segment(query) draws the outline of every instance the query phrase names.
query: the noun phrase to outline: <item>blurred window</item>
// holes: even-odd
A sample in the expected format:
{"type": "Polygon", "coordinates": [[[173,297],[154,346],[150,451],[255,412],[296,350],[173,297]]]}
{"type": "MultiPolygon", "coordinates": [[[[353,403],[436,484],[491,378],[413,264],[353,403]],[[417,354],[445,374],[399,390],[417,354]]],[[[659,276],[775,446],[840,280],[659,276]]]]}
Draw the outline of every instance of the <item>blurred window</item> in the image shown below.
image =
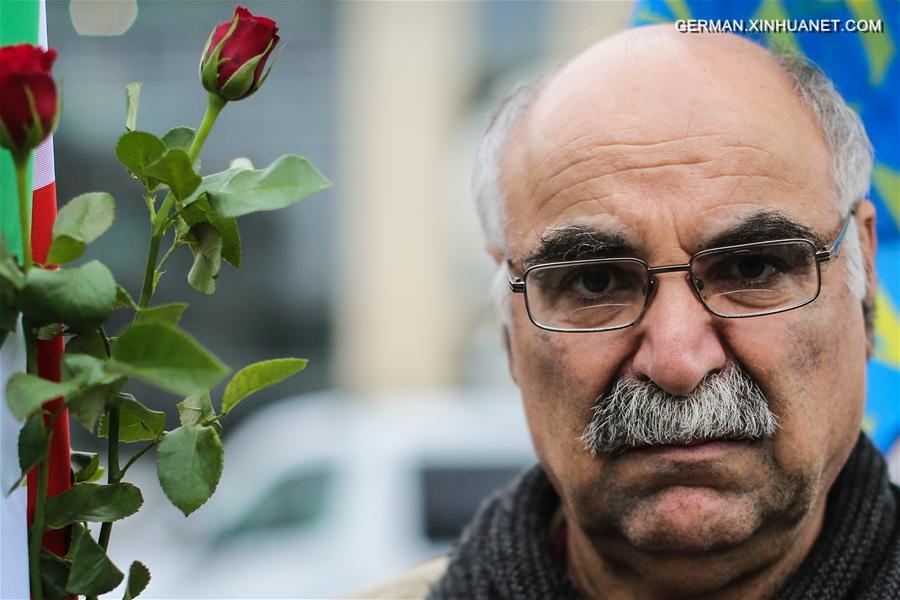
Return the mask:
{"type": "Polygon", "coordinates": [[[222,540],[250,534],[264,533],[272,530],[307,526],[321,519],[326,513],[335,475],[334,469],[325,464],[312,469],[292,472],[284,476],[266,489],[238,522],[223,533],[222,540]]]}
{"type": "Polygon", "coordinates": [[[492,493],[509,482],[515,475],[521,471],[524,465],[505,464],[501,465],[458,466],[423,466],[420,470],[419,475],[422,491],[421,497],[423,504],[423,527],[425,536],[431,541],[440,542],[456,539],[475,514],[481,502],[492,493]]]}

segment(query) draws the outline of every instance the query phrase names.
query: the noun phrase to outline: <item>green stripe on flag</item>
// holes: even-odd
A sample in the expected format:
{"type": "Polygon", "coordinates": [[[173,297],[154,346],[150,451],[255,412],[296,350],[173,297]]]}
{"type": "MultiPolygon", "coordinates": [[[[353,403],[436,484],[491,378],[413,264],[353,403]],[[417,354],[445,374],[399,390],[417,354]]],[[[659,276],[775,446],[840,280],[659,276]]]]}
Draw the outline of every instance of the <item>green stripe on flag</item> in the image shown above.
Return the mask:
{"type": "MultiPolygon", "coordinates": [[[[39,0],[22,0],[10,1],[0,0],[0,46],[26,43],[37,44],[39,40],[39,0]]],[[[10,153],[4,149],[0,149],[0,230],[9,250],[13,253],[21,256],[21,235],[19,223],[15,172],[10,153]]],[[[31,183],[31,161],[29,161],[27,184],[30,189],[31,183]]]]}

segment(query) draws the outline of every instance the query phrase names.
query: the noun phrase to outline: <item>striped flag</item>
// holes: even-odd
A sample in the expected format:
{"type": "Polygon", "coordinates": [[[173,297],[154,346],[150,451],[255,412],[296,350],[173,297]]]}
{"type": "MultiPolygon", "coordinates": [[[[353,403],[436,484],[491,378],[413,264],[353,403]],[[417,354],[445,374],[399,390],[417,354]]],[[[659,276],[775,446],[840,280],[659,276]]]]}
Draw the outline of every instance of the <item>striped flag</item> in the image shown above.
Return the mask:
{"type": "MultiPolygon", "coordinates": [[[[2,485],[2,527],[0,531],[0,598],[28,598],[27,540],[26,523],[31,520],[36,497],[37,477],[36,469],[29,473],[27,491],[19,489],[7,498],[6,493],[18,476],[17,436],[20,425],[9,412],[4,401],[0,410],[0,457],[2,485]]],[[[50,246],[52,227],[56,214],[56,194],[52,137],[34,150],[30,180],[33,195],[32,212],[32,250],[35,262],[45,262],[50,246]]],[[[0,45],[35,43],[47,48],[45,4],[43,0],[20,0],[16,2],[0,2],[0,45]]],[[[10,252],[22,255],[14,170],[8,151],[0,150],[0,228],[10,252]]],[[[65,411],[55,423],[50,453],[48,495],[53,496],[70,487],[68,415],[65,411]]],[[[0,383],[4,390],[8,377],[25,368],[24,343],[20,329],[16,335],[9,334],[0,354],[0,383]]],[[[59,381],[63,341],[61,337],[54,340],[37,342],[38,374],[48,379],[59,381]]],[[[68,542],[66,529],[45,534],[44,547],[58,554],[65,554],[68,542]]],[[[60,407],[63,399],[57,399],[45,405],[51,412],[60,407]]]]}

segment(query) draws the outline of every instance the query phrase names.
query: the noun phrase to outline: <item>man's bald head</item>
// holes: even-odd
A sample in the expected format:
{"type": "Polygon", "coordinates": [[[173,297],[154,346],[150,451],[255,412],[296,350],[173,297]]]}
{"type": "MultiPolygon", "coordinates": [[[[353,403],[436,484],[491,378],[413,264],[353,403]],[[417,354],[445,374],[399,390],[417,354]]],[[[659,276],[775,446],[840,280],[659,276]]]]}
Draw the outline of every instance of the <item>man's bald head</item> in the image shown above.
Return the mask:
{"type": "MultiPolygon", "coordinates": [[[[814,117],[795,94],[791,81],[769,52],[745,39],[730,35],[684,35],[669,26],[659,25],[623,31],[598,43],[572,60],[548,79],[517,129],[516,142],[540,141],[557,142],[571,138],[587,129],[595,131],[600,139],[641,139],[647,131],[654,137],[669,139],[729,131],[734,110],[748,111],[759,117],[761,127],[786,110],[791,112],[788,120],[796,122],[797,134],[816,138],[818,130],[814,117]]],[[[510,150],[514,151],[520,146],[517,142],[510,150]]]]}

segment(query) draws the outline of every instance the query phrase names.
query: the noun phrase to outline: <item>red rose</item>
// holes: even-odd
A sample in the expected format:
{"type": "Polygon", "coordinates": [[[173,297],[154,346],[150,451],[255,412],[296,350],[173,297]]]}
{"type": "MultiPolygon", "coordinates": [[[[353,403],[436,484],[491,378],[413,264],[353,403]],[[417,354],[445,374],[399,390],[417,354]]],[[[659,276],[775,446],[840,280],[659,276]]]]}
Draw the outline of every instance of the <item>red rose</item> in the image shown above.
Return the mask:
{"type": "Polygon", "coordinates": [[[276,23],[272,19],[253,15],[245,8],[238,6],[231,21],[219,24],[212,33],[207,43],[200,66],[201,80],[206,90],[217,95],[225,100],[240,100],[254,93],[260,86],[265,78],[263,71],[266,61],[279,40],[276,23]]]}
{"type": "Polygon", "coordinates": [[[52,130],[57,116],[57,92],[50,71],[57,54],[53,49],[47,50],[28,44],[0,47],[0,126],[0,145],[14,152],[23,152],[32,149],[47,137],[52,130]]]}

